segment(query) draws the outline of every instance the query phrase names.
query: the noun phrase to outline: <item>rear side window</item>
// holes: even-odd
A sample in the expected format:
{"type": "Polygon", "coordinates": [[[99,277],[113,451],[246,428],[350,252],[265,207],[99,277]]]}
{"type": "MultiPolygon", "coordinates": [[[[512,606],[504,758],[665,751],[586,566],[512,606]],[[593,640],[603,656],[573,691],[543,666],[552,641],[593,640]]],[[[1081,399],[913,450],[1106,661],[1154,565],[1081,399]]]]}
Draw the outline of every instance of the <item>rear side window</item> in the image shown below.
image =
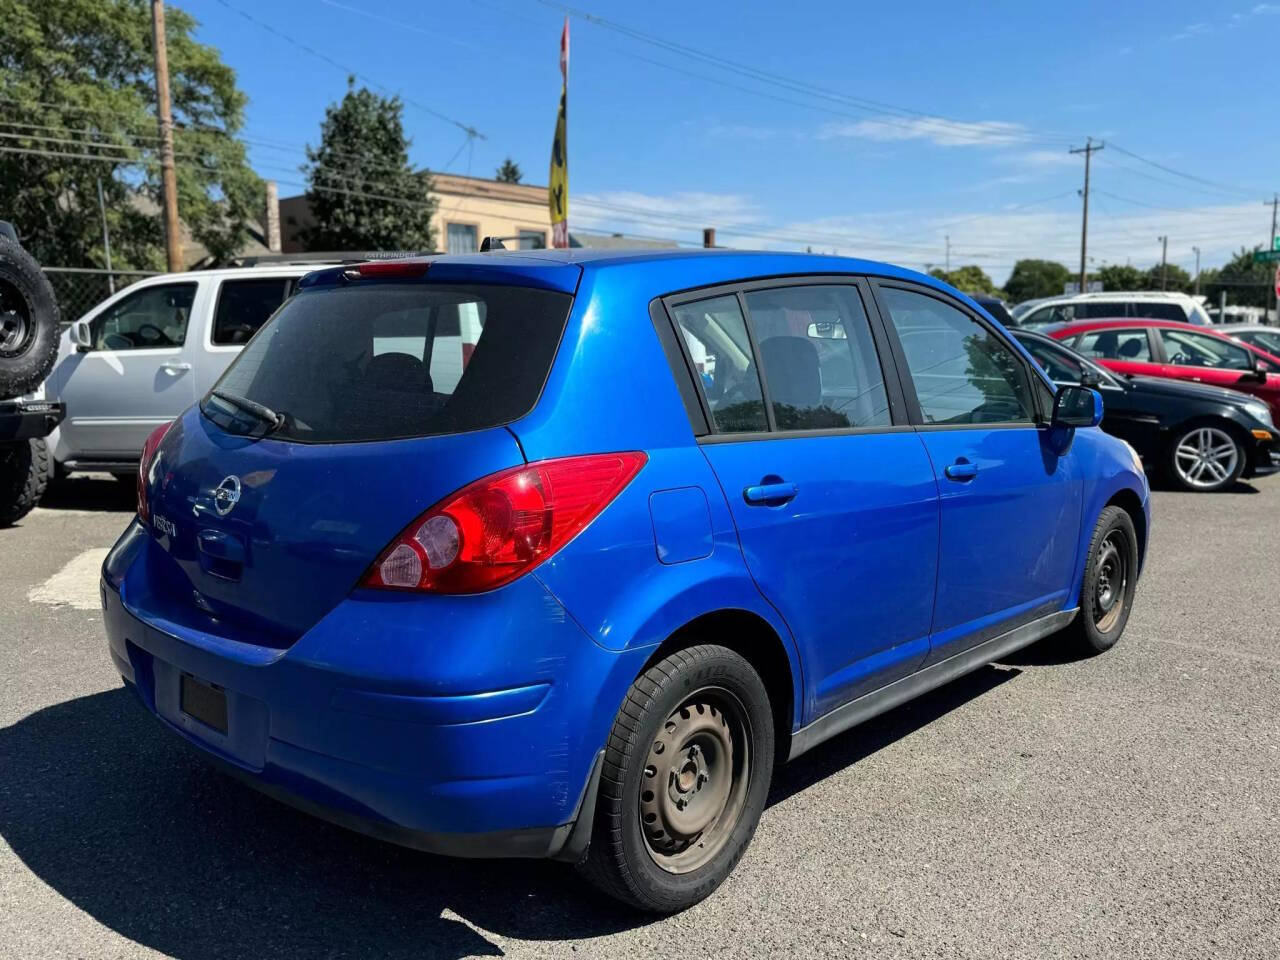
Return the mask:
{"type": "Polygon", "coordinates": [[[890,421],[888,401],[878,357],[863,305],[855,288],[845,285],[787,286],[746,293],[745,299],[758,346],[778,430],[828,429],[888,425],[890,421]]]}
{"type": "Polygon", "coordinates": [[[675,305],[672,311],[705,394],[714,429],[718,433],[761,432],[769,430],[758,372],[739,301],[734,294],[675,305]]]}
{"type": "MultiPolygon", "coordinates": [[[[272,410],[282,421],[271,433],[273,438],[306,442],[372,441],[472,431],[500,425],[524,416],[537,401],[564,329],[573,298],[563,293],[507,286],[435,286],[422,283],[370,283],[305,291],[286,304],[239,355],[214,389],[272,410]]],[[[249,433],[262,430],[262,419],[210,394],[201,405],[206,415],[228,429],[249,433]]]]}
{"type": "Polygon", "coordinates": [[[1180,322],[1188,322],[1188,317],[1186,311],[1179,303],[1152,301],[1135,301],[1130,304],[1130,316],[1180,322]]]}
{"type": "Polygon", "coordinates": [[[1035,406],[1023,363],[1009,346],[964,312],[930,296],[883,286],[880,292],[901,342],[924,421],[931,424],[975,424],[1033,422],[1035,406]]]}
{"type": "Polygon", "coordinates": [[[1082,335],[1076,346],[1076,350],[1087,357],[1149,363],[1153,362],[1147,333],[1145,329],[1131,330],[1108,330],[1093,330],[1082,335]]]}
{"type": "Polygon", "coordinates": [[[1074,319],[1112,319],[1123,318],[1133,315],[1132,311],[1126,313],[1126,303],[1110,301],[1089,301],[1079,303],[1074,306],[1074,319]]]}
{"type": "Polygon", "coordinates": [[[220,287],[212,334],[212,342],[216,345],[244,345],[281,304],[287,296],[292,279],[276,277],[224,281],[220,287]]]}

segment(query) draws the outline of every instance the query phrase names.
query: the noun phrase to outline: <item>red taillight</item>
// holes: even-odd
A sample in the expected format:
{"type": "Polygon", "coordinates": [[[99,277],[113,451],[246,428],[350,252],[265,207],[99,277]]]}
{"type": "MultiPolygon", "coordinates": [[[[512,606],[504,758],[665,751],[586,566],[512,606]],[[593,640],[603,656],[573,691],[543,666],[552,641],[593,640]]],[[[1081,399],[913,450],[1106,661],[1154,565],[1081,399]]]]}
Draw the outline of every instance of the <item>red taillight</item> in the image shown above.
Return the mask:
{"type": "Polygon", "coordinates": [[[137,491],[137,510],[139,518],[144,522],[148,522],[150,518],[150,513],[147,493],[148,475],[157,450],[164,437],[172,425],[172,421],[158,427],[149,434],[144,443],[139,464],[136,487],[137,491]]]}
{"type": "Polygon", "coordinates": [[[423,260],[388,260],[386,261],[372,261],[359,264],[355,268],[356,273],[363,278],[416,278],[424,276],[429,268],[431,262],[423,260]]]}
{"type": "Polygon", "coordinates": [[[496,588],[528,572],[577,535],[623,490],[648,460],[643,452],[625,452],[547,460],[501,471],[466,486],[419,517],[385,549],[362,579],[361,586],[455,594],[479,592],[496,588]]]}

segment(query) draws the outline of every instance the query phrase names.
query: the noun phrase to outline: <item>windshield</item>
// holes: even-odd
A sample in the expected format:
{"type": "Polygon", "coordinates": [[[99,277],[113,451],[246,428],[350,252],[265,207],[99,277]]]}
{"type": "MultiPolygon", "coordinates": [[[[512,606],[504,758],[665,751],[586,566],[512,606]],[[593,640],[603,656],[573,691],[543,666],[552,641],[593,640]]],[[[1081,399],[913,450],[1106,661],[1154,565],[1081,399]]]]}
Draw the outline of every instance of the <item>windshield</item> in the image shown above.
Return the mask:
{"type": "Polygon", "coordinates": [[[537,400],[562,334],[572,300],[568,294],[508,286],[437,286],[417,283],[369,283],[305,291],[286,303],[249,343],[202,402],[201,411],[227,431],[304,442],[344,442],[382,440],[463,432],[501,425],[525,415],[537,400]]]}

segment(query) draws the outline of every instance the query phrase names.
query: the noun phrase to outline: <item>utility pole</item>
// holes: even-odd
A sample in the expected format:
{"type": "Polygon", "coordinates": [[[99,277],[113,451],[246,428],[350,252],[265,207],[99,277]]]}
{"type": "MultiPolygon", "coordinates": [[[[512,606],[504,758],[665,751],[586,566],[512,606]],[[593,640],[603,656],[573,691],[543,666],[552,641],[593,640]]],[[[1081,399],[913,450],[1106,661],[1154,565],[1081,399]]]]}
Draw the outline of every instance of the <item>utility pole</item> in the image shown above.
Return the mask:
{"type": "MultiPolygon", "coordinates": [[[[1276,251],[1277,221],[1277,209],[1280,204],[1280,194],[1273,194],[1273,199],[1270,203],[1272,210],[1271,235],[1271,249],[1276,251]]],[[[1280,289],[1276,289],[1279,284],[1273,285],[1271,296],[1272,308],[1276,312],[1278,320],[1280,320],[1280,289]]]]}
{"type": "Polygon", "coordinates": [[[1161,277],[1161,287],[1162,291],[1167,289],[1167,248],[1168,236],[1162,236],[1157,238],[1162,244],[1161,277]]]}
{"type": "Polygon", "coordinates": [[[945,238],[946,249],[945,260],[946,267],[945,268],[947,273],[950,273],[951,268],[950,265],[951,261],[950,258],[950,239],[948,234],[945,238]]]}
{"type": "Polygon", "coordinates": [[[1198,297],[1200,293],[1200,259],[1201,251],[1197,245],[1192,247],[1196,257],[1196,263],[1194,283],[1194,294],[1198,297]]]}
{"type": "Polygon", "coordinates": [[[1090,166],[1091,157],[1092,153],[1104,149],[1105,143],[1101,142],[1097,145],[1093,145],[1091,136],[1087,141],[1085,148],[1075,148],[1068,151],[1073,154],[1083,154],[1085,158],[1084,187],[1082,193],[1083,200],[1082,213],[1081,252],[1080,263],[1080,294],[1087,292],[1087,263],[1086,259],[1087,243],[1088,213],[1090,166]]]}
{"type": "Polygon", "coordinates": [[[162,197],[166,239],[167,266],[170,273],[183,270],[183,260],[177,202],[177,191],[173,141],[173,135],[163,0],[151,0],[152,16],[155,78],[157,94],[158,119],[161,147],[162,197]]]}
{"type": "Polygon", "coordinates": [[[106,270],[108,274],[108,285],[110,294],[114,294],[114,275],[112,269],[110,242],[101,177],[97,181],[97,194],[101,215],[106,270]]]}

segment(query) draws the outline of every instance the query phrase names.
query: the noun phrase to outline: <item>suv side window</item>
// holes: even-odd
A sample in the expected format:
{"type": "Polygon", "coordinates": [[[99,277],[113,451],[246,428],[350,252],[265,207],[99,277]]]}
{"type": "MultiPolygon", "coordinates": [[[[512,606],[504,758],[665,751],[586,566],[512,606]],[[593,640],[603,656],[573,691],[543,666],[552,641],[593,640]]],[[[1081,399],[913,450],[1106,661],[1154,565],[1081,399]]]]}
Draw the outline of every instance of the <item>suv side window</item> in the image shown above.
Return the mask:
{"type": "Polygon", "coordinates": [[[1170,364],[1247,371],[1254,369],[1253,354],[1242,347],[1214,337],[1192,332],[1163,328],[1158,331],[1170,364]]]}
{"type": "Polygon", "coordinates": [[[212,332],[212,342],[216,345],[243,345],[286,299],[293,281],[288,278],[276,277],[233,280],[227,280],[222,283],[219,291],[212,332]]]}
{"type": "Polygon", "coordinates": [[[931,296],[892,287],[881,287],[879,294],[898,333],[924,421],[931,424],[1033,423],[1036,407],[1023,363],[1010,347],[980,323],[957,308],[931,296]]]}
{"type": "Polygon", "coordinates": [[[714,431],[718,433],[760,432],[769,430],[759,377],[751,344],[737,296],[731,294],[675,305],[671,311],[687,347],[708,406],[714,431]]]}
{"type": "Polygon", "coordinates": [[[757,344],[777,430],[831,429],[879,426],[890,424],[888,397],[870,326],[857,289],[851,285],[825,284],[808,286],[791,286],[747,292],[744,299],[757,344]]]}
{"type": "Polygon", "coordinates": [[[1179,303],[1154,301],[1136,301],[1131,304],[1132,309],[1130,315],[1145,318],[1181,322],[1188,322],[1188,317],[1186,311],[1179,303]]]}
{"type": "Polygon", "coordinates": [[[1146,329],[1101,329],[1084,333],[1075,345],[1076,351],[1088,357],[1137,362],[1154,363],[1146,329]]]}
{"type": "Polygon", "coordinates": [[[134,292],[96,316],[90,323],[91,338],[94,350],[113,351],[176,347],[184,344],[197,284],[192,282],[151,286],[134,292]]]}

